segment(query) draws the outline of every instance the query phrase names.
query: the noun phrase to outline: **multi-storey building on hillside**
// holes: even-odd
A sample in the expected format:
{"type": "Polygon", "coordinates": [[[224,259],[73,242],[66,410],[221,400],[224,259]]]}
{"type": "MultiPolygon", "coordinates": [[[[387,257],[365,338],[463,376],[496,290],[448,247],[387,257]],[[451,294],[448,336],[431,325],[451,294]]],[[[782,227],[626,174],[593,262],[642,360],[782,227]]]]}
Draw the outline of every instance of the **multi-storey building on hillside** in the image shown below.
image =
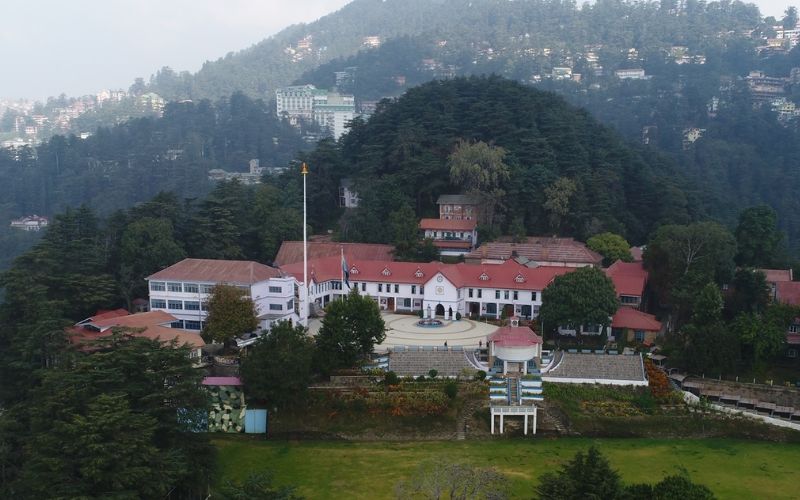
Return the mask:
{"type": "Polygon", "coordinates": [[[215,285],[224,284],[238,287],[255,302],[261,329],[268,329],[273,322],[282,321],[300,322],[304,317],[301,283],[291,276],[287,276],[278,269],[252,261],[215,260],[207,259],[185,259],[146,278],[149,285],[150,311],[167,311],[176,318],[175,327],[190,330],[202,330],[208,313],[207,303],[215,285]]]}
{"type": "Polygon", "coordinates": [[[337,140],[345,133],[348,123],[355,117],[355,101],[352,95],[341,94],[323,89],[318,89],[313,85],[308,85],[284,87],[276,90],[276,116],[287,118],[292,125],[299,126],[300,121],[313,122],[319,125],[337,140]]]}

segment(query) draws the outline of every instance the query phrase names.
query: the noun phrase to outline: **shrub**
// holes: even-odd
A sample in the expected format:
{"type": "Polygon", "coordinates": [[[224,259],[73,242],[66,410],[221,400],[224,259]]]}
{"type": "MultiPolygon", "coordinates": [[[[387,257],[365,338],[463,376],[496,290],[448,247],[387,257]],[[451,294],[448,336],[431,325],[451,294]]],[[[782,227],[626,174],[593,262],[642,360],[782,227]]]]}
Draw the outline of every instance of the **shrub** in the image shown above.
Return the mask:
{"type": "Polygon", "coordinates": [[[462,316],[460,312],[456,312],[456,315],[455,316],[457,321],[462,319],[462,316]]]}
{"type": "Polygon", "coordinates": [[[416,312],[418,316],[421,320],[424,316],[424,311],[422,310],[420,310],[416,312]]]}
{"type": "Polygon", "coordinates": [[[482,381],[486,379],[487,374],[485,371],[481,370],[479,370],[475,375],[475,380],[482,381]]]}
{"type": "Polygon", "coordinates": [[[389,386],[392,385],[397,385],[399,382],[399,378],[396,373],[392,371],[389,371],[385,373],[384,380],[385,385],[389,386]]]}
{"type": "Polygon", "coordinates": [[[429,370],[428,374],[431,379],[435,379],[437,377],[438,373],[439,372],[435,369],[430,369],[432,370],[429,370]]]}
{"type": "Polygon", "coordinates": [[[453,381],[448,381],[445,385],[443,389],[444,393],[448,398],[453,399],[457,396],[458,392],[458,384],[453,381]]]}
{"type": "Polygon", "coordinates": [[[416,378],[416,380],[419,382],[425,382],[426,380],[425,376],[423,375],[421,375],[416,378]]]}

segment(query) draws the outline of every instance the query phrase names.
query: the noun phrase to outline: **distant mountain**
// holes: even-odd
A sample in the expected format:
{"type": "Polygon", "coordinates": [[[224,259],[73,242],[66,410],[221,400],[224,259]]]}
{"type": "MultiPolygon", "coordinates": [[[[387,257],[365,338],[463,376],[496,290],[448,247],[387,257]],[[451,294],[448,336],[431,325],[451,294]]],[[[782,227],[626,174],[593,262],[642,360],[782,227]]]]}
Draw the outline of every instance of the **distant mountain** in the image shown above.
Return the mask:
{"type": "Polygon", "coordinates": [[[150,89],[169,99],[198,98],[218,98],[239,90],[253,96],[269,98],[276,87],[291,83],[305,72],[329,61],[372,50],[375,45],[403,36],[436,43],[463,72],[494,72],[510,76],[509,70],[529,77],[541,67],[571,64],[587,51],[587,46],[599,46],[598,55],[607,67],[613,68],[627,59],[629,48],[658,50],[677,45],[697,49],[712,43],[720,34],[737,33],[760,25],[760,14],[754,5],[740,2],[710,3],[687,2],[682,10],[666,1],[661,3],[630,3],[606,0],[578,8],[572,1],[544,0],[355,0],[343,8],[312,23],[293,26],[247,49],[207,63],[194,75],[164,69],[154,76],[150,89]]]}

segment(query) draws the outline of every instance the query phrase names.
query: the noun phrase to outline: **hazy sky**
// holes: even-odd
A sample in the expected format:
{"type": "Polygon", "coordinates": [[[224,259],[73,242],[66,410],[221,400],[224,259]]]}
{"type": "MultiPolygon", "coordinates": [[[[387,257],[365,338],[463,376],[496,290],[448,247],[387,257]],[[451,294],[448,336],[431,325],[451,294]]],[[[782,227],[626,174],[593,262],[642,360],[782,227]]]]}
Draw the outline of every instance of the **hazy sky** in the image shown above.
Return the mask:
{"type": "MultiPolygon", "coordinates": [[[[147,78],[163,65],[178,70],[197,71],[204,62],[247,47],[291,24],[312,21],[347,4],[351,0],[4,0],[0,5],[0,59],[3,63],[0,79],[0,97],[40,99],[63,92],[72,96],[92,93],[104,88],[127,88],[138,75],[147,78]]],[[[762,13],[780,18],[789,0],[757,0],[762,13]]]]}

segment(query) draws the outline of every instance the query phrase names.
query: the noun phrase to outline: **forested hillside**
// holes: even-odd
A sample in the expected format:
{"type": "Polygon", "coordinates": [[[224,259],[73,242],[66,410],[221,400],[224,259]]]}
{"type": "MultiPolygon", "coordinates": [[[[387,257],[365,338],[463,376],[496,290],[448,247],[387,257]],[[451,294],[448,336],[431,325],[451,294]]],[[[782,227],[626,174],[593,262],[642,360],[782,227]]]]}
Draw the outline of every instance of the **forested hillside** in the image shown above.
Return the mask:
{"type": "MultiPolygon", "coordinates": [[[[309,181],[313,201],[310,205],[311,225],[318,229],[336,224],[335,202],[340,177],[352,178],[361,197],[361,206],[345,216],[339,229],[344,238],[369,242],[391,241],[393,228],[387,223],[405,204],[413,208],[417,216],[434,215],[439,194],[463,192],[467,186],[452,178],[448,161],[460,141],[479,142],[503,149],[509,175],[490,189],[501,189],[493,231],[507,230],[514,221],[530,234],[557,233],[584,237],[606,230],[626,235],[632,241],[641,243],[658,224],[691,222],[701,216],[699,194],[692,192],[670,161],[653,153],[630,149],[615,133],[552,93],[542,92],[499,77],[481,78],[474,77],[431,82],[409,91],[395,102],[384,101],[368,122],[356,121],[351,132],[338,144],[326,141],[306,157],[312,169],[309,181]]],[[[299,176],[290,172],[283,181],[288,185],[297,184],[299,176]]]]}
{"type": "Polygon", "coordinates": [[[525,73],[526,79],[543,67],[563,65],[561,58],[588,45],[601,44],[603,64],[612,69],[624,62],[626,56],[619,49],[634,47],[655,52],[672,45],[691,45],[693,49],[720,42],[716,35],[755,28],[762,21],[755,5],[738,2],[687,2],[685,11],[676,16],[677,4],[669,2],[626,2],[607,0],[579,7],[575,2],[556,0],[356,0],[340,10],[310,24],[293,26],[245,50],[205,64],[197,74],[176,73],[166,67],[153,77],[151,89],[169,99],[197,98],[219,98],[240,90],[254,96],[270,96],[276,87],[288,84],[304,72],[333,59],[351,56],[360,50],[370,51],[363,38],[376,35],[383,42],[402,36],[418,37],[422,40],[447,43],[439,46],[462,71],[477,73],[525,73]]]}
{"type": "Polygon", "coordinates": [[[239,93],[213,104],[208,101],[169,103],[162,118],[145,118],[132,120],[110,128],[101,128],[92,136],[86,139],[58,136],[34,149],[0,150],[0,198],[6,204],[2,207],[13,216],[29,214],[51,215],[66,208],[86,204],[101,213],[127,208],[151,198],[160,191],[171,191],[182,197],[193,198],[207,193],[213,187],[207,176],[210,169],[221,168],[230,171],[247,171],[249,160],[255,158],[270,159],[262,162],[263,166],[284,165],[305,145],[295,129],[278,121],[263,101],[251,99],[239,93]]]}

